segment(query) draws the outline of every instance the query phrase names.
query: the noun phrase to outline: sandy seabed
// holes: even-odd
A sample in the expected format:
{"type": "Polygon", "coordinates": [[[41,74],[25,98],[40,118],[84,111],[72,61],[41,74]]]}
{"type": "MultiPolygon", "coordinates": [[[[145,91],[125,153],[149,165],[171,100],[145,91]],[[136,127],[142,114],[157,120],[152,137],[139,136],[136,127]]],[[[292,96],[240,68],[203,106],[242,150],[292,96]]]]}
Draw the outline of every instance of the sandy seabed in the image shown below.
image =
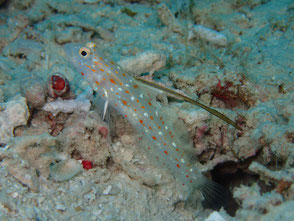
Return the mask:
{"type": "Polygon", "coordinates": [[[163,0],[1,0],[0,5],[0,216],[1,220],[205,220],[274,220],[287,221],[294,217],[294,144],[293,62],[294,52],[294,5],[292,0],[214,0],[210,1],[186,0],[179,1],[163,0]],[[93,41],[105,56],[117,62],[129,73],[153,81],[189,96],[227,115],[242,127],[244,131],[239,131],[198,107],[163,95],[158,97],[158,102],[174,112],[185,124],[190,133],[198,160],[197,166],[205,175],[227,187],[232,193],[232,198],[226,206],[218,211],[202,208],[201,203],[196,209],[184,205],[182,192],[173,176],[164,168],[159,168],[146,158],[137,141],[138,137],[133,127],[121,116],[111,110],[110,117],[106,122],[101,119],[101,104],[89,86],[65,57],[63,46],[68,43],[82,43],[93,41]],[[54,86],[57,76],[65,81],[65,89],[54,86]]]}

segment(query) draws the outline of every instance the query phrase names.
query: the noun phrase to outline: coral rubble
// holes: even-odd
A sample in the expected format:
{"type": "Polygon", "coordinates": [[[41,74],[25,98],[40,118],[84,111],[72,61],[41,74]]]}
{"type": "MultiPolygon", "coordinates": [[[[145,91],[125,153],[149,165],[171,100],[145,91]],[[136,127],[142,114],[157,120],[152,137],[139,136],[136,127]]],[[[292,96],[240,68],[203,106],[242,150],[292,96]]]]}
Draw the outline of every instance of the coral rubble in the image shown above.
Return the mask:
{"type": "Polygon", "coordinates": [[[1,220],[188,220],[245,220],[274,220],[287,221],[292,219],[294,203],[293,169],[294,165],[293,68],[293,40],[294,33],[293,13],[294,5],[292,0],[275,1],[253,0],[244,1],[162,0],[71,0],[20,0],[0,1],[0,215],[1,220]],[[105,56],[119,63],[122,68],[136,77],[143,77],[204,103],[233,119],[243,129],[240,132],[202,109],[163,93],[157,96],[158,102],[172,113],[168,116],[171,121],[180,121],[189,132],[189,136],[183,136],[179,130],[178,139],[187,139],[195,149],[192,158],[197,158],[196,166],[208,177],[230,189],[232,197],[227,206],[215,212],[198,204],[191,208],[183,202],[185,197],[171,174],[149,161],[141,147],[144,143],[129,123],[107,106],[65,58],[63,46],[68,43],[81,43],[92,40],[105,56]]]}

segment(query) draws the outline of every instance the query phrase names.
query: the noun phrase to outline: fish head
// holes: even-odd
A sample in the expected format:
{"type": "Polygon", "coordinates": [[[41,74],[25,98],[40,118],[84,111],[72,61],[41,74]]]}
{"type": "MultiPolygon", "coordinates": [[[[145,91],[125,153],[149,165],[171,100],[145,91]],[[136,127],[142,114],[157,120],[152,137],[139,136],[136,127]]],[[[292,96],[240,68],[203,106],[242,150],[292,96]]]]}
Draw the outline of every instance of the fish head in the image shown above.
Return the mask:
{"type": "Polygon", "coordinates": [[[94,65],[97,59],[97,57],[101,57],[103,55],[98,55],[100,54],[97,50],[96,44],[92,42],[89,42],[84,44],[70,43],[65,45],[64,47],[64,51],[66,55],[67,58],[70,62],[76,69],[87,81],[91,81],[92,84],[93,80],[93,73],[91,72],[95,72],[95,81],[99,81],[104,77],[102,72],[101,71],[97,71],[94,69],[98,68],[94,65]]]}

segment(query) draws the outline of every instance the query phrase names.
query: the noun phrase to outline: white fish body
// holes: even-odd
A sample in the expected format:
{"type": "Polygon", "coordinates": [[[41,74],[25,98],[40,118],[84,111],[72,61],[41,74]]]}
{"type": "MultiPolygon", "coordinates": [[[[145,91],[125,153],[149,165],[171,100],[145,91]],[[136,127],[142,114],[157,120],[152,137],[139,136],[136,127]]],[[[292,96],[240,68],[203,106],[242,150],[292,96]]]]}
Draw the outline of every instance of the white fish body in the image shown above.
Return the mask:
{"type": "Polygon", "coordinates": [[[207,203],[212,207],[219,204],[222,199],[222,188],[212,181],[204,177],[194,165],[194,158],[191,156],[192,148],[184,146],[188,144],[182,142],[177,136],[179,133],[175,129],[168,117],[164,115],[154,96],[150,95],[146,89],[135,79],[130,75],[122,70],[122,68],[112,61],[104,57],[97,49],[95,43],[89,43],[83,46],[72,44],[66,45],[65,51],[71,62],[90,85],[108,104],[115,109],[131,123],[136,129],[139,134],[143,135],[147,145],[144,147],[148,157],[152,162],[156,162],[162,167],[167,169],[180,183],[186,195],[192,197],[196,191],[200,191],[203,195],[207,203]]]}

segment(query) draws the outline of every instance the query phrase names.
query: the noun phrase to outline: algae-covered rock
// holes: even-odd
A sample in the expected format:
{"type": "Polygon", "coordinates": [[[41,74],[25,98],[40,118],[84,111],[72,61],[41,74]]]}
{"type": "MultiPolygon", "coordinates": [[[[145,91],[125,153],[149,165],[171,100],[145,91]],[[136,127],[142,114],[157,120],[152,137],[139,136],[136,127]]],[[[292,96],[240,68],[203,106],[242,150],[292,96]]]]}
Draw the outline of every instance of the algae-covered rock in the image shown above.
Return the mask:
{"type": "Polygon", "coordinates": [[[22,88],[23,93],[27,100],[30,107],[36,108],[40,108],[44,105],[46,100],[45,89],[45,82],[41,81],[43,80],[38,78],[34,77],[36,78],[30,78],[25,80],[21,86],[22,88]]]}
{"type": "Polygon", "coordinates": [[[119,65],[126,71],[135,75],[136,76],[141,75],[139,74],[150,72],[151,75],[156,71],[165,67],[166,63],[166,56],[162,53],[158,51],[150,50],[140,53],[133,57],[129,57],[119,61],[119,65]]]}
{"type": "Polygon", "coordinates": [[[91,111],[86,113],[80,114],[73,114],[67,121],[65,125],[65,129],[60,133],[59,139],[63,148],[64,152],[73,157],[74,159],[91,161],[94,167],[99,166],[105,167],[110,156],[109,149],[109,130],[106,124],[100,118],[98,113],[94,111],[91,111]]]}
{"type": "MultiPolygon", "coordinates": [[[[0,170],[0,220],[151,220],[185,221],[217,219],[245,221],[268,220],[291,220],[293,216],[293,171],[294,159],[293,140],[294,134],[293,127],[293,35],[293,0],[274,1],[262,0],[239,1],[210,0],[64,0],[0,0],[0,101],[0,170]],[[167,114],[168,121],[180,117],[191,134],[189,141],[193,143],[197,158],[196,167],[214,180],[221,182],[234,192],[234,196],[238,203],[235,207],[225,208],[232,218],[222,209],[217,212],[184,206],[182,190],[164,167],[160,168],[147,159],[138,139],[147,134],[136,134],[134,128],[111,112],[109,125],[102,121],[97,110],[104,105],[91,98],[96,95],[91,89],[84,98],[78,95],[89,85],[65,59],[62,48],[65,43],[79,43],[93,41],[105,59],[120,61],[121,67],[131,74],[138,75],[149,72],[148,80],[162,84],[216,109],[241,125],[243,131],[236,130],[205,111],[171,97],[157,97],[158,105],[165,104],[170,111],[177,107],[177,116],[167,114]],[[73,96],[65,102],[46,103],[57,117],[39,108],[44,105],[43,86],[37,83],[38,79],[46,80],[49,73],[63,73],[69,81],[73,96]],[[87,171],[82,169],[81,162],[91,161],[93,167],[87,171]],[[20,90],[21,84],[26,98],[13,98],[20,90]],[[20,104],[18,108],[11,109],[9,105],[13,102],[20,104]],[[27,104],[32,107],[29,119],[27,104]],[[28,78],[32,79],[29,85],[23,81],[28,78]],[[77,102],[76,96],[87,103],[77,102]]],[[[173,139],[186,139],[179,130],[173,139]]],[[[106,91],[111,89],[102,84],[106,91]]]]}
{"type": "Polygon", "coordinates": [[[23,97],[19,96],[14,98],[10,100],[6,103],[1,103],[0,106],[2,107],[2,111],[0,113],[0,142],[3,143],[7,143],[12,136],[13,138],[13,131],[15,127],[23,125],[26,125],[30,114],[29,115],[29,110],[26,103],[26,99],[23,97]]]}
{"type": "Polygon", "coordinates": [[[39,190],[39,180],[38,178],[36,169],[30,166],[29,162],[20,158],[15,158],[17,159],[8,159],[1,163],[1,166],[5,166],[10,174],[22,184],[28,187],[31,191],[36,192],[40,191],[39,190]]]}
{"type": "Polygon", "coordinates": [[[294,209],[293,211],[294,205],[294,200],[286,202],[285,203],[275,207],[271,209],[269,213],[261,217],[260,221],[278,221],[276,220],[283,221],[287,221],[293,219],[294,215],[294,209]]]}
{"type": "Polygon", "coordinates": [[[73,99],[69,100],[58,100],[50,102],[45,104],[42,109],[48,112],[50,112],[55,116],[60,112],[67,113],[71,113],[76,112],[74,113],[84,112],[88,112],[90,109],[90,105],[91,107],[90,101],[87,99],[73,99]]]}

